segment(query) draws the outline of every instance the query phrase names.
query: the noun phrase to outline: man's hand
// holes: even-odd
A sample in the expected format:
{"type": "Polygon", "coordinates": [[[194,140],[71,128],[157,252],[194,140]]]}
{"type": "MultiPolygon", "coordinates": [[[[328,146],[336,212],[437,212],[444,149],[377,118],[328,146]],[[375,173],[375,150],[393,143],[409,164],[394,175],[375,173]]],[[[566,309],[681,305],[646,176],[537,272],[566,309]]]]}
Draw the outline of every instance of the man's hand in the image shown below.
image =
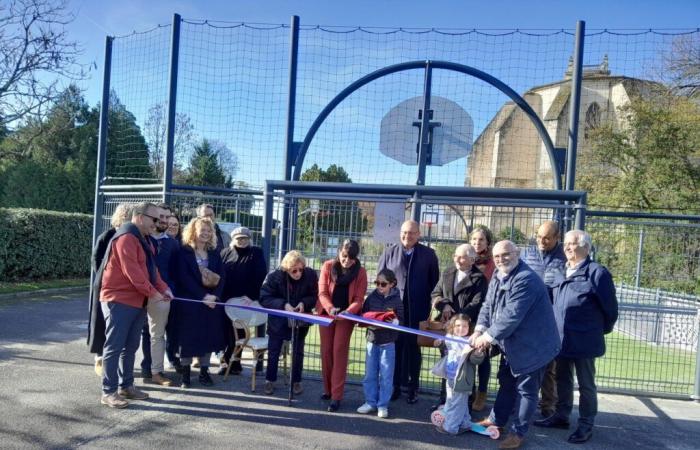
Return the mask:
{"type": "Polygon", "coordinates": [[[480,351],[485,352],[490,348],[491,344],[485,336],[481,335],[474,339],[473,340],[473,346],[476,350],[480,351]]]}
{"type": "Polygon", "coordinates": [[[203,301],[209,308],[214,309],[216,306],[216,301],[217,297],[211,294],[207,294],[203,299],[203,301]]]}
{"type": "Polygon", "coordinates": [[[304,311],[304,304],[300,302],[296,307],[294,310],[299,313],[303,313],[304,311]]]}
{"type": "Polygon", "coordinates": [[[443,309],[442,314],[442,321],[446,321],[450,319],[454,312],[454,310],[450,305],[446,305],[443,309]]]}
{"type": "Polygon", "coordinates": [[[470,337],[470,341],[473,342],[480,336],[482,335],[482,332],[480,331],[474,331],[470,337]]]}
{"type": "Polygon", "coordinates": [[[149,297],[149,301],[157,302],[162,301],[167,301],[165,298],[165,296],[159,292],[158,293],[157,291],[150,296],[149,297]]]}

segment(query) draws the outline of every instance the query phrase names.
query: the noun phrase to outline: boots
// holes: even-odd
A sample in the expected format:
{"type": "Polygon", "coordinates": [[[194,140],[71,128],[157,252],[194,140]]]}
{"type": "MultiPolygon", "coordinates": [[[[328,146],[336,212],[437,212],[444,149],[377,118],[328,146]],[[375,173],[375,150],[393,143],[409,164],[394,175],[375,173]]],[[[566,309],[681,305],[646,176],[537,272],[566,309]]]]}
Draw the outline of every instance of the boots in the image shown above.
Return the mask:
{"type": "Polygon", "coordinates": [[[191,386],[191,369],[190,365],[182,365],[181,368],[181,374],[182,378],[181,385],[182,388],[190,388],[191,386]]]}
{"type": "Polygon", "coordinates": [[[487,393],[485,392],[478,391],[476,395],[476,399],[474,401],[472,406],[472,410],[477,412],[482,411],[485,407],[487,397],[487,393]]]}
{"type": "Polygon", "coordinates": [[[214,383],[208,371],[208,367],[200,367],[200,374],[198,378],[200,384],[204,386],[212,386],[214,383]]]}

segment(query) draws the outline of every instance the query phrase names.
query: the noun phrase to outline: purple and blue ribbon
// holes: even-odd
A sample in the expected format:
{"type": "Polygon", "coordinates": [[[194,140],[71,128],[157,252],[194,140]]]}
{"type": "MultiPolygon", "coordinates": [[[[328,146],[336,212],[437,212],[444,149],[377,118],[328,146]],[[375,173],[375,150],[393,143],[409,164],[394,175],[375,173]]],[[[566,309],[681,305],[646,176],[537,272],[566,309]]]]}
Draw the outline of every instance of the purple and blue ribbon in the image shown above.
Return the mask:
{"type": "Polygon", "coordinates": [[[368,325],[392,330],[441,340],[469,344],[469,340],[467,338],[463,338],[452,336],[447,336],[423,330],[419,330],[400,325],[396,325],[392,323],[375,320],[345,312],[341,312],[339,317],[368,325]]]}

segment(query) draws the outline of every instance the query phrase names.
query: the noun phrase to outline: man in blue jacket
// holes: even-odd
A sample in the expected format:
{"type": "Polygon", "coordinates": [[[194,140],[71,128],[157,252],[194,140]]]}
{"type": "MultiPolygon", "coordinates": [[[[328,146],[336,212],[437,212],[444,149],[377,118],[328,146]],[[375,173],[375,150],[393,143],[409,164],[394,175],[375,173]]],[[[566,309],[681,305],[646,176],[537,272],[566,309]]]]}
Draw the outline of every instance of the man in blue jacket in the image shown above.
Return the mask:
{"type": "MultiPolygon", "coordinates": [[[[419,329],[419,322],[427,319],[431,309],[431,294],[439,278],[439,269],[438,260],[434,250],[418,243],[420,236],[419,223],[409,220],[402,224],[400,234],[400,243],[391,245],[385,249],[379,260],[378,271],[388,268],[396,274],[398,288],[400,292],[404,307],[404,320],[406,325],[415,329],[419,329]]],[[[411,404],[416,403],[418,399],[417,395],[422,359],[420,349],[417,344],[416,335],[405,333],[401,333],[396,344],[396,358],[394,376],[394,391],[392,395],[392,401],[400,396],[400,389],[402,385],[407,387],[408,391],[407,403],[411,404]]]]}
{"type": "Polygon", "coordinates": [[[500,241],[494,246],[493,255],[497,270],[491,280],[485,302],[480,312],[472,340],[474,348],[487,352],[492,345],[498,346],[502,353],[501,363],[498,372],[499,388],[492,412],[481,424],[503,427],[514,409],[515,415],[510,432],[498,448],[505,449],[519,448],[528,430],[530,421],[537,407],[538,392],[546,366],[559,352],[560,346],[554,315],[545,284],[537,274],[519,259],[519,249],[510,241],[500,241]]]}
{"type": "Polygon", "coordinates": [[[611,332],[618,317],[618,305],[612,276],[606,268],[592,261],[589,256],[592,244],[590,234],[580,230],[572,230],[565,234],[564,249],[567,259],[566,279],[554,288],[554,310],[559,333],[562,339],[562,348],[557,360],[557,382],[558,400],[555,413],[550,417],[534,422],[538,426],[556,428],[568,428],[570,415],[573,408],[573,372],[575,368],[580,393],[578,426],[576,431],[568,437],[568,441],[574,443],[583,443],[591,438],[597,407],[597,389],[595,383],[595,358],[605,355],[604,334],[611,332]]]}
{"type": "MultiPolygon", "coordinates": [[[[559,242],[560,236],[559,226],[557,222],[549,220],[542,223],[538,229],[536,237],[536,245],[527,248],[524,252],[522,258],[525,263],[542,278],[547,288],[551,302],[553,302],[553,287],[565,278],[566,266],[566,258],[561,243],[559,242]]],[[[556,361],[552,360],[547,366],[541,386],[541,397],[539,405],[543,419],[553,414],[557,399],[555,375],[556,371],[556,361]]]]}

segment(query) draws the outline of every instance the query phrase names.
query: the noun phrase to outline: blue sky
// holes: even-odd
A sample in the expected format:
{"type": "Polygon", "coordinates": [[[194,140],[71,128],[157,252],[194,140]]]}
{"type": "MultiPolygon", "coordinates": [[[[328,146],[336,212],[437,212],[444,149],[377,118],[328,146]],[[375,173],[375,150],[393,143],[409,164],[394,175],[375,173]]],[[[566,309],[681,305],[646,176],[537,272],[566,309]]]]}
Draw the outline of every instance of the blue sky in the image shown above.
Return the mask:
{"type": "Polygon", "coordinates": [[[327,25],[499,29],[528,28],[573,29],[577,20],[585,20],[588,29],[602,29],[695,28],[700,26],[700,1],[696,0],[531,0],[490,0],[431,0],[355,0],[351,1],[325,0],[206,0],[127,0],[100,2],[88,0],[70,0],[71,7],[76,11],[77,19],[69,27],[69,34],[85,47],[84,62],[97,64],[91,80],[84,85],[91,103],[98,99],[103,59],[104,39],[105,35],[122,35],[151,28],[156,25],[170,23],[174,12],[188,19],[203,19],[288,24],[292,15],[299,15],[304,25],[327,25]]]}
{"type": "MultiPolygon", "coordinates": [[[[237,178],[259,187],[265,179],[282,179],[288,28],[262,32],[253,28],[224,29],[190,22],[204,19],[220,21],[288,25],[293,14],[300,15],[302,29],[311,25],[495,30],[492,35],[449,36],[432,34],[398,33],[394,34],[336,33],[308,28],[302,33],[295,140],[300,141],[322,107],[347,84],[376,69],[392,63],[428,58],[461,62],[495,75],[522,93],[531,87],[561,80],[574,43],[569,33],[540,38],[523,33],[499,38],[499,30],[573,30],[578,19],[587,21],[587,30],[696,29],[700,24],[700,1],[473,1],[315,1],[147,1],[125,0],[101,3],[84,0],[70,0],[77,16],[68,33],[85,47],[84,63],[94,65],[91,78],[83,83],[89,103],[96,104],[100,98],[105,35],[121,36],[171,23],[174,11],[188,21],[183,27],[177,110],[191,117],[197,136],[217,140],[233,150],[241,162],[237,178]]],[[[376,182],[379,174],[385,183],[414,184],[416,166],[401,165],[378,153],[380,120],[391,107],[422,93],[421,74],[413,72],[382,79],[347,99],[328,119],[314,139],[305,168],[315,161],[324,168],[335,162],[346,168],[354,182],[376,182]]],[[[142,127],[149,108],[165,99],[167,83],[167,48],[170,30],[166,27],[147,34],[116,40],[112,86],[142,127]]],[[[659,52],[671,39],[658,35],[620,36],[602,33],[587,38],[584,64],[598,64],[608,54],[613,74],[653,79],[652,67],[658,60],[659,52]]],[[[475,138],[508,98],[482,83],[439,73],[432,93],[456,100],[474,119],[475,138]]],[[[464,158],[442,167],[428,167],[427,184],[464,185],[465,163],[464,158]]]]}

